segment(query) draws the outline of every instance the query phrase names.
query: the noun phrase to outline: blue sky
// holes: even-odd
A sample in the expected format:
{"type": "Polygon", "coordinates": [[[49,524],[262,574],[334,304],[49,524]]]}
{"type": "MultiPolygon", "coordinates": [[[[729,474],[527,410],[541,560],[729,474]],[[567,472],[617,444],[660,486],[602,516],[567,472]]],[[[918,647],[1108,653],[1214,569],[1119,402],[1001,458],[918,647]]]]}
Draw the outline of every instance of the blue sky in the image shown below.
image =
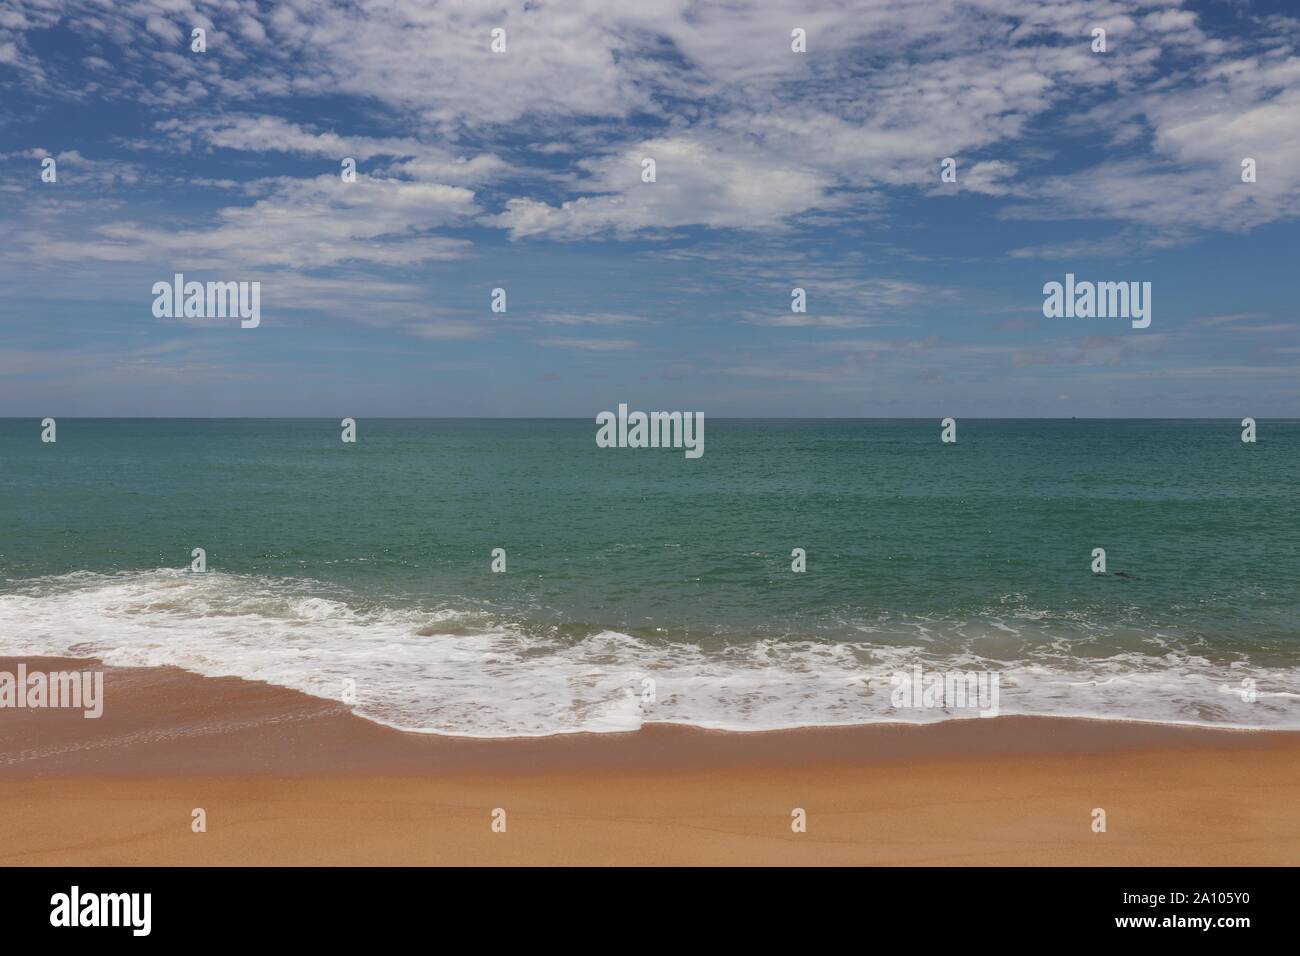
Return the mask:
{"type": "Polygon", "coordinates": [[[693,410],[716,416],[1300,416],[1297,251],[1300,247],[1300,18],[1293,3],[982,0],[972,3],[607,0],[511,3],[106,2],[0,4],[0,415],[579,416],[617,407],[693,410]],[[262,324],[154,318],[151,286],[178,271],[189,279],[261,281],[262,324]],[[1042,286],[1070,272],[1082,280],[1152,282],[1152,326],[1134,330],[1124,319],[1044,319],[1042,286]],[[507,313],[490,312],[492,288],[507,289],[507,313]],[[957,160],[957,183],[939,181],[944,157],[957,160]],[[793,287],[806,289],[808,312],[790,311],[793,287]],[[190,51],[192,28],[206,30],[207,53],[190,51]],[[41,182],[43,158],[56,159],[58,182],[41,182]],[[807,53],[791,52],[792,29],[807,31],[807,53]],[[341,180],[343,158],[357,159],[357,182],[341,180]],[[1256,160],[1257,182],[1240,181],[1244,157],[1256,160]],[[656,182],[641,182],[642,158],[656,160],[656,182]],[[505,53],[490,50],[495,27],[506,30],[505,53]],[[1106,30],[1106,52],[1092,51],[1095,28],[1106,30]]]}

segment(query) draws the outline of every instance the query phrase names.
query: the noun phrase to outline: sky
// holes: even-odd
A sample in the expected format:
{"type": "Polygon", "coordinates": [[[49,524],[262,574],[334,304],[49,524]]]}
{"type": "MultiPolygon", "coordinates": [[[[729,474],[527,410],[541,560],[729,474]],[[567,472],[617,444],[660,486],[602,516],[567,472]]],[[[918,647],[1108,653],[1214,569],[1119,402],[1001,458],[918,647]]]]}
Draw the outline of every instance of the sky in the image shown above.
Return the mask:
{"type": "Polygon", "coordinates": [[[168,0],[0,3],[0,416],[593,416],[604,409],[687,410],[722,417],[1300,417],[1300,9],[1293,2],[772,0],[578,0],[513,2],[168,0]],[[260,282],[260,325],[223,318],[157,318],[152,287],[180,272],[189,280],[260,282]],[[1044,317],[1044,283],[1151,282],[1151,326],[1139,329],[1123,318],[1044,317]],[[792,311],[792,289],[805,290],[806,312],[792,311]],[[505,312],[490,309],[495,288],[506,290],[505,312]]]}

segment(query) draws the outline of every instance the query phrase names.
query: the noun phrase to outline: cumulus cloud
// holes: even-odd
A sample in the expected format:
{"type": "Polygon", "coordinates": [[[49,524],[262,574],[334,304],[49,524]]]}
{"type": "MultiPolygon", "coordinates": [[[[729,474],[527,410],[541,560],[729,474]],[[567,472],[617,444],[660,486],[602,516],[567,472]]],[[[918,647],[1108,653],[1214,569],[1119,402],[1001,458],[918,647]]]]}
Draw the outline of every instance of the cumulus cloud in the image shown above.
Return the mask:
{"type": "Polygon", "coordinates": [[[587,195],[556,205],[525,198],[511,199],[495,222],[509,230],[513,239],[544,233],[564,238],[579,238],[606,231],[625,233],[690,225],[738,228],[768,228],[778,226],[791,215],[836,203],[827,191],[831,180],[815,172],[773,163],[761,155],[729,150],[685,136],[647,140],[627,150],[578,163],[586,175],[578,186],[587,195]],[[655,162],[655,182],[642,181],[643,161],[648,158],[655,162]]]}
{"type": "Polygon", "coordinates": [[[344,183],[335,175],[306,180],[289,179],[267,184],[267,194],[249,206],[223,208],[214,222],[174,228],[151,222],[125,221],[98,226],[94,240],[33,236],[32,251],[45,259],[160,262],[231,267],[240,270],[275,268],[309,269],[359,262],[386,265],[404,265],[463,256],[469,243],[424,232],[475,213],[474,192],[461,187],[360,177],[355,183],[344,183]]]}
{"type": "MultiPolygon", "coordinates": [[[[0,16],[0,81],[49,97],[136,102],[153,113],[152,128],[127,142],[186,156],[241,155],[216,174],[189,180],[223,189],[222,205],[203,219],[192,213],[151,220],[134,211],[82,231],[38,221],[30,244],[55,260],[129,261],[176,256],[302,271],[343,265],[404,266],[466,255],[474,230],[501,230],[513,241],[662,238],[690,229],[778,234],[810,224],[857,224],[868,214],[885,223],[901,203],[980,195],[1011,219],[1104,221],[1103,238],[1046,241],[1009,250],[1013,259],[1090,256],[1170,248],[1211,230],[1246,231],[1300,214],[1300,69],[1294,20],[1273,18],[1266,32],[1218,38],[1196,13],[1168,0],[1099,0],[1095,3],[983,0],[956,5],[869,0],[740,0],[722,5],[679,0],[574,0],[565,4],[396,1],[383,4],[298,0],[266,5],[250,0],[90,0],[57,13],[44,4],[23,4],[0,16]],[[75,58],[41,60],[33,35],[60,22],[87,43],[75,58]],[[357,184],[339,183],[336,164],[349,155],[366,166],[357,184]],[[282,174],[285,155],[319,161],[330,171],[282,174]],[[208,55],[187,51],[192,26],[208,29],[208,55]],[[948,189],[937,178],[947,156],[958,160],[958,181],[948,189]],[[1258,164],[1258,182],[1242,184],[1239,164],[1248,156],[1258,164]],[[807,30],[808,53],[790,51],[791,28],[807,30]],[[1107,53],[1089,50],[1092,29],[1108,31],[1107,53]],[[506,53],[490,49],[494,28],[505,29],[506,53]],[[656,162],[656,182],[640,180],[645,157],[656,162]],[[1077,138],[1105,148],[1072,150],[1077,138]]],[[[838,294],[829,275],[817,289],[825,307],[798,323],[831,328],[888,320],[919,296],[881,282],[838,294]]],[[[84,180],[122,188],[143,181],[133,165],[97,158],[85,147],[59,153],[84,180]]]]}
{"type": "Polygon", "coordinates": [[[1244,232],[1266,223],[1300,216],[1300,58],[1282,49],[1270,53],[1225,60],[1208,69],[1202,83],[1138,97],[1125,108],[1149,129],[1150,151],[1106,160],[1066,175],[1048,176],[1023,190],[1035,202],[1008,210],[1008,215],[1035,218],[1105,219],[1137,224],[1154,232],[1155,237],[1189,239],[1198,230],[1211,229],[1244,232]],[[1249,158],[1256,163],[1256,182],[1242,182],[1242,163],[1249,158]]]}
{"type": "Polygon", "coordinates": [[[154,127],[188,151],[196,141],[212,147],[259,153],[278,152],[330,158],[337,162],[348,157],[362,162],[384,156],[393,161],[378,171],[384,174],[445,183],[472,184],[498,177],[509,169],[509,164],[491,153],[466,155],[407,137],[376,137],[339,134],[333,131],[315,131],[277,116],[263,115],[224,115],[201,118],[197,121],[163,120],[154,127]]]}

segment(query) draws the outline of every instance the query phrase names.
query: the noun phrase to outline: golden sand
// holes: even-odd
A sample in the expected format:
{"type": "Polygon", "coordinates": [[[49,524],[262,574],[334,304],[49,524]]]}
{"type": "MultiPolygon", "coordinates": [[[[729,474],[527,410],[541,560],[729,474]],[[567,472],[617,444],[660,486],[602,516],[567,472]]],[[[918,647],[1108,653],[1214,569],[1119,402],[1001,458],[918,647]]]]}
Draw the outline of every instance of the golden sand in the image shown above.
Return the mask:
{"type": "MultiPolygon", "coordinates": [[[[969,719],[925,726],[884,725],[741,734],[656,725],[634,733],[503,740],[469,740],[395,732],[354,716],[341,706],[282,689],[231,678],[204,678],[170,669],[107,669],[104,717],[86,721],[77,710],[0,712],[0,862],[6,865],[445,864],[833,864],[1293,865],[1300,862],[1300,735],[1047,718],[969,719]],[[806,833],[792,829],[796,808],[805,811],[806,833]],[[1094,831],[1095,809],[1105,811],[1105,832],[1094,831]],[[207,831],[194,832],[195,809],[202,809],[207,831]]],[[[27,659],[30,667],[86,668],[88,663],[27,659]]]]}

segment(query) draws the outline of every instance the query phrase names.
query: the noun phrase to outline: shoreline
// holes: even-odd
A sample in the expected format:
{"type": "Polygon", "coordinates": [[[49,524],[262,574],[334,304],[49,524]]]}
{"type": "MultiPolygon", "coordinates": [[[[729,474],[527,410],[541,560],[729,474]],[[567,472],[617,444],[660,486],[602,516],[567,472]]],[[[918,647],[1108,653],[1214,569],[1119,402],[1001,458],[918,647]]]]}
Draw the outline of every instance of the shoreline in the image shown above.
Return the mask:
{"type": "Polygon", "coordinates": [[[1300,732],[1219,729],[1118,720],[1017,716],[736,733],[657,723],[629,732],[485,739],[402,732],[356,717],[342,704],[239,678],[206,678],[173,668],[119,668],[71,659],[2,658],[0,669],[24,661],[31,670],[103,669],[107,691],[103,717],[87,720],[79,710],[0,710],[0,861],[9,864],[286,864],[851,864],[1294,865],[1300,857],[1300,732]],[[203,807],[208,831],[192,833],[191,812],[203,807]],[[806,810],[807,832],[791,831],[793,809],[806,810]],[[496,808],[506,810],[506,833],[491,830],[496,808]],[[1093,810],[1106,812],[1107,832],[1093,832],[1093,810]]]}
{"type": "Polygon", "coordinates": [[[1007,719],[1044,720],[1177,728],[1199,731],[1251,734],[1300,733],[1300,728],[1204,724],[1189,722],[1127,717],[1111,717],[1077,714],[1001,714],[985,718],[953,717],[924,722],[906,721],[878,721],[859,723],[821,724],[755,728],[718,727],[669,721],[643,721],[642,727],[630,730],[592,731],[558,731],[545,734],[492,736],[447,733],[439,731],[413,729],[393,726],[358,714],[359,719],[395,732],[415,736],[427,736],[458,740],[504,741],[543,740],[573,736],[599,737],[635,734],[647,729],[658,727],[723,734],[743,735],[796,733],[804,731],[840,731],[874,727],[893,728],[935,726],[953,721],[977,719],[998,721],[1007,719]]]}

